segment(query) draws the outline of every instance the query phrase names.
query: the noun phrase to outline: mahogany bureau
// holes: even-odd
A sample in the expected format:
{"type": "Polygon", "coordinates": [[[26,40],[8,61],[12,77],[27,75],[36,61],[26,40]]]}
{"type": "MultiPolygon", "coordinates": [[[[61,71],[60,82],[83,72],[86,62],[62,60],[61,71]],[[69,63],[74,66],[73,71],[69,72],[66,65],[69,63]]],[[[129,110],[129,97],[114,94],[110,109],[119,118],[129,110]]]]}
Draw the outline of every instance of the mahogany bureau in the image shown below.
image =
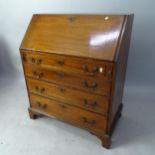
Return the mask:
{"type": "Polygon", "coordinates": [[[30,118],[34,119],[40,115],[53,116],[76,126],[83,128],[100,138],[104,147],[109,148],[111,141],[111,136],[115,125],[119,117],[121,116],[123,88],[125,77],[125,73],[133,20],[133,15],[84,15],[72,14],[58,15],[34,14],[20,47],[20,50],[27,87],[30,104],[29,111],[30,118]]]}

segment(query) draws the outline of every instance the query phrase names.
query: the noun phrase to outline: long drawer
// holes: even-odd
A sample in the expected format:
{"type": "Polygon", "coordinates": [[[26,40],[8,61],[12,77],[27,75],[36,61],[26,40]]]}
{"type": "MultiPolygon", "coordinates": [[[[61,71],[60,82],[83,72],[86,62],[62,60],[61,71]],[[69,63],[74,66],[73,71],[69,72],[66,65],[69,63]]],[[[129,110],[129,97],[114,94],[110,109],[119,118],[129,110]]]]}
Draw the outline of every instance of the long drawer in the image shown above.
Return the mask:
{"type": "Polygon", "coordinates": [[[62,71],[54,71],[46,69],[44,69],[40,67],[36,67],[29,65],[24,65],[25,71],[25,73],[27,77],[31,77],[43,80],[54,83],[66,86],[70,86],[71,87],[80,89],[92,92],[97,94],[109,96],[110,92],[111,84],[108,80],[103,80],[102,78],[98,78],[82,76],[80,78],[74,75],[67,73],[66,73],[62,71]]]}
{"type": "Polygon", "coordinates": [[[29,92],[43,96],[47,97],[54,98],[65,103],[66,103],[79,107],[95,112],[102,114],[104,114],[104,115],[108,113],[109,98],[105,96],[96,95],[91,93],[89,93],[82,91],[61,86],[62,85],[58,85],[45,82],[33,79],[31,79],[27,78],[27,83],[29,91],[29,92]]]}
{"type": "Polygon", "coordinates": [[[34,52],[26,51],[25,52],[21,52],[23,59],[24,64],[29,64],[37,66],[39,66],[47,68],[51,68],[54,70],[68,72],[77,75],[85,75],[99,77],[101,76],[103,80],[104,79],[109,79],[109,81],[112,77],[113,71],[113,64],[109,62],[105,62],[92,59],[81,58],[70,56],[66,56],[54,54],[43,54],[38,52],[34,52]]]}
{"type": "Polygon", "coordinates": [[[70,106],[61,102],[60,102],[42,97],[36,95],[30,94],[30,96],[31,108],[37,110],[42,113],[54,116],[58,118],[69,122],[79,126],[93,131],[94,132],[101,133],[105,133],[107,125],[107,121],[106,117],[101,115],[89,112],[79,108],[75,108],[74,106],[70,106]]]}

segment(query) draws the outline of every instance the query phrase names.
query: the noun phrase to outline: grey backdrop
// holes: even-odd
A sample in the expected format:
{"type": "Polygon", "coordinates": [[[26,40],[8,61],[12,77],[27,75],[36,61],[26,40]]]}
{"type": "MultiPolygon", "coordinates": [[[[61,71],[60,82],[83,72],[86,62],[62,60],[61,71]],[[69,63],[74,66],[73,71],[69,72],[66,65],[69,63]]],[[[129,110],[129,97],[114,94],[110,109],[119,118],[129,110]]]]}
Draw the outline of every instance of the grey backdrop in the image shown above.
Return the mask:
{"type": "Polygon", "coordinates": [[[33,13],[118,13],[134,13],[135,15],[132,35],[131,46],[129,56],[127,71],[126,85],[150,85],[155,84],[155,71],[154,67],[155,61],[155,29],[155,0],[111,0],[107,1],[101,0],[56,0],[58,1],[50,0],[45,0],[47,1],[39,0],[35,1],[29,0],[24,1],[18,0],[11,1],[7,0],[1,0],[0,3],[0,66],[1,73],[10,71],[10,75],[7,76],[22,75],[20,58],[18,49],[26,29],[28,25],[33,13]]]}
{"type": "Polygon", "coordinates": [[[54,0],[4,0],[0,0],[0,155],[10,155],[10,151],[14,155],[43,155],[52,155],[69,154],[73,151],[75,155],[102,155],[104,154],[113,155],[117,154],[122,155],[146,155],[150,155],[154,154],[155,138],[155,117],[154,113],[155,105],[155,70],[154,66],[155,62],[155,29],[155,0],[54,0]],[[77,128],[72,127],[60,121],[52,120],[44,117],[35,121],[30,120],[27,113],[28,101],[19,52],[19,47],[22,39],[33,13],[118,13],[135,13],[132,37],[127,70],[126,87],[123,100],[124,106],[123,113],[123,117],[121,118],[112,138],[112,149],[110,150],[103,149],[100,145],[99,140],[94,136],[77,128]],[[37,143],[41,140],[41,143],[37,143]]]}

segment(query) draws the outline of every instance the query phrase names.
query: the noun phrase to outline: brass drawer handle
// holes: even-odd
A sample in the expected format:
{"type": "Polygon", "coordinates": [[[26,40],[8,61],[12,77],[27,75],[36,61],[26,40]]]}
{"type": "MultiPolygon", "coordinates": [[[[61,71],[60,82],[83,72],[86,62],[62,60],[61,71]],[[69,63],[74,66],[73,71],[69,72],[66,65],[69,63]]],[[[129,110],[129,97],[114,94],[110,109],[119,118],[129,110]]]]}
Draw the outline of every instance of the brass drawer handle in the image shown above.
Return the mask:
{"type": "Polygon", "coordinates": [[[83,86],[86,88],[90,88],[95,89],[97,87],[97,83],[95,82],[91,85],[90,86],[86,80],[83,81],[83,86]]]}
{"type": "Polygon", "coordinates": [[[56,60],[57,64],[62,65],[64,64],[64,60],[57,60],[57,62],[56,60]]]}
{"type": "Polygon", "coordinates": [[[37,86],[35,86],[35,90],[38,91],[39,89],[39,87],[37,86]]]}
{"type": "Polygon", "coordinates": [[[35,86],[35,90],[39,93],[44,93],[45,92],[45,88],[40,88],[37,86],[35,86]]]}
{"type": "Polygon", "coordinates": [[[64,93],[66,90],[67,89],[61,87],[59,88],[60,92],[64,93]]]}
{"type": "Polygon", "coordinates": [[[32,63],[35,63],[35,58],[32,57],[31,60],[32,63]]]}
{"type": "Polygon", "coordinates": [[[35,77],[39,78],[43,77],[44,74],[41,72],[34,71],[33,74],[35,77]]]}
{"type": "Polygon", "coordinates": [[[45,92],[45,88],[41,88],[40,91],[40,93],[44,93],[45,92]]]}
{"type": "Polygon", "coordinates": [[[67,107],[63,104],[59,104],[60,108],[62,109],[66,109],[67,107]]]}
{"type": "Polygon", "coordinates": [[[94,120],[89,120],[85,117],[82,117],[83,122],[92,126],[96,124],[96,121],[94,120]]]}
{"type": "Polygon", "coordinates": [[[71,22],[75,21],[76,17],[74,16],[70,16],[69,15],[68,20],[71,22]]]}
{"type": "Polygon", "coordinates": [[[38,65],[42,63],[42,59],[40,58],[36,59],[33,57],[30,58],[30,59],[32,63],[37,64],[38,64],[38,65]]]}
{"type": "Polygon", "coordinates": [[[38,60],[37,58],[37,63],[38,65],[42,63],[42,59],[40,57],[38,60]]]}
{"type": "Polygon", "coordinates": [[[95,108],[97,106],[97,102],[95,101],[91,102],[93,103],[88,103],[87,99],[83,99],[84,105],[86,106],[90,106],[91,108],[95,108]]]}
{"type": "Polygon", "coordinates": [[[94,75],[95,73],[99,71],[99,67],[95,66],[92,70],[89,70],[87,65],[85,63],[82,67],[84,71],[94,75]]]}
{"type": "Polygon", "coordinates": [[[63,78],[65,76],[64,72],[57,72],[57,74],[58,76],[63,78]]]}
{"type": "Polygon", "coordinates": [[[37,102],[39,108],[46,109],[47,108],[47,104],[43,104],[39,102],[37,102]]]}

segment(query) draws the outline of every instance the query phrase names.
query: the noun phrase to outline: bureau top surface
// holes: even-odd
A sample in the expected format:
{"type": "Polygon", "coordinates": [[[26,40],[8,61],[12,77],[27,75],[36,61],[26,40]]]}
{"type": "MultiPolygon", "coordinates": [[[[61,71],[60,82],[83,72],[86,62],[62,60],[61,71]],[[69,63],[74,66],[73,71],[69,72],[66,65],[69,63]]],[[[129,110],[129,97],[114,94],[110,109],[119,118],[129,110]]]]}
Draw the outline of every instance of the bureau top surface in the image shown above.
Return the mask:
{"type": "Polygon", "coordinates": [[[98,59],[112,61],[114,60],[117,50],[124,23],[126,15],[76,15],[78,14],[73,15],[69,14],[63,15],[55,15],[37,14],[33,15],[33,16],[24,38],[21,45],[20,49],[44,52],[75,56],[98,59]]]}

